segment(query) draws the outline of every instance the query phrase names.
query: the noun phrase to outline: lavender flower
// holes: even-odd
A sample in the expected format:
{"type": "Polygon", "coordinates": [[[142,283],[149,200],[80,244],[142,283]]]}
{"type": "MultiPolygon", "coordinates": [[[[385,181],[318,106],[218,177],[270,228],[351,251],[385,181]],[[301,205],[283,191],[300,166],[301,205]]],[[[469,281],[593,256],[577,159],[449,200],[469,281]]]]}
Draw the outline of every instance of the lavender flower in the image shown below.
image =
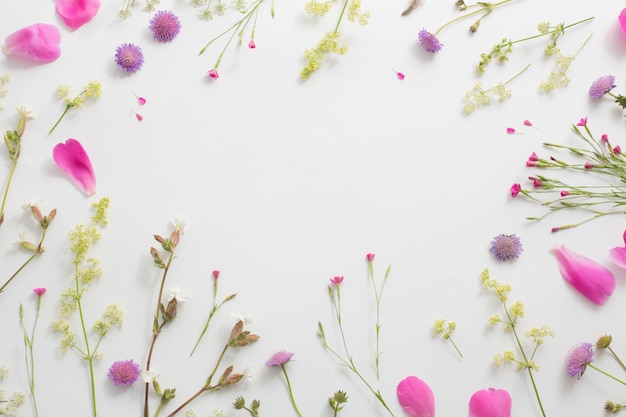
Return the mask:
{"type": "Polygon", "coordinates": [[[581,343],[575,346],[569,351],[566,359],[567,371],[570,376],[580,379],[584,372],[587,365],[593,361],[593,344],[584,342],[586,343],[581,343]]]}
{"type": "Polygon", "coordinates": [[[418,39],[420,44],[424,47],[426,51],[433,53],[440,51],[443,45],[439,41],[436,36],[424,29],[419,32],[418,39]]]}
{"type": "Polygon", "coordinates": [[[518,258],[523,250],[520,240],[515,234],[511,235],[500,234],[500,235],[495,236],[491,242],[490,252],[498,259],[502,261],[518,258]]]}
{"type": "Polygon", "coordinates": [[[135,382],[138,378],[141,372],[140,366],[131,359],[124,361],[117,361],[112,364],[108,372],[108,376],[116,386],[126,386],[130,385],[135,382]]]}
{"type": "Polygon", "coordinates": [[[149,27],[152,32],[154,39],[160,42],[170,42],[177,36],[181,29],[181,25],[177,16],[173,13],[169,11],[159,11],[151,18],[149,27]]]}
{"type": "Polygon", "coordinates": [[[615,76],[611,75],[607,75],[598,78],[593,82],[589,90],[589,94],[591,98],[596,99],[600,98],[615,87],[616,87],[615,82],[615,76]]]}
{"type": "Polygon", "coordinates": [[[267,366],[281,366],[287,363],[293,357],[294,353],[283,350],[279,351],[278,351],[271,356],[266,363],[267,366]]]}
{"type": "Polygon", "coordinates": [[[143,54],[140,47],[133,44],[126,43],[121,45],[116,48],[115,60],[118,67],[124,71],[134,73],[142,67],[144,60],[143,54]]]}

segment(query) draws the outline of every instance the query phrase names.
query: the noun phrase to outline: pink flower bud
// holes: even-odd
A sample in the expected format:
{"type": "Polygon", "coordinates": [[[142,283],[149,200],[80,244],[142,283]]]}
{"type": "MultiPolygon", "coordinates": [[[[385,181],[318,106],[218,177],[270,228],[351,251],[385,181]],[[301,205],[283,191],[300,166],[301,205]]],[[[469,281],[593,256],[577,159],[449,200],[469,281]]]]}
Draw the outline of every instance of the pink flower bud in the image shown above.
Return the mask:
{"type": "Polygon", "coordinates": [[[534,152],[529,156],[528,160],[531,161],[538,161],[539,159],[535,152],[534,152]]]}
{"type": "Polygon", "coordinates": [[[331,279],[330,280],[332,284],[339,285],[343,282],[344,278],[343,276],[336,276],[331,279]]]}
{"type": "Polygon", "coordinates": [[[375,254],[372,253],[368,253],[366,256],[368,262],[372,262],[374,260],[375,254]]]}
{"type": "Polygon", "coordinates": [[[521,185],[518,183],[516,183],[512,185],[510,189],[512,198],[513,197],[515,197],[520,193],[521,189],[521,185]]]}
{"type": "Polygon", "coordinates": [[[213,278],[217,280],[219,278],[220,272],[219,270],[216,270],[212,271],[212,274],[213,278]]]}
{"type": "Polygon", "coordinates": [[[601,137],[601,140],[604,142],[608,142],[609,139],[607,134],[603,134],[601,137]]]}
{"type": "Polygon", "coordinates": [[[565,197],[570,195],[570,192],[569,192],[565,190],[564,190],[560,192],[560,196],[565,197]]]}
{"type": "Polygon", "coordinates": [[[622,153],[621,148],[619,145],[617,146],[613,149],[614,154],[618,155],[622,153]]]}
{"type": "Polygon", "coordinates": [[[592,169],[593,167],[593,165],[589,162],[585,162],[584,167],[586,169],[592,169]]]}
{"type": "Polygon", "coordinates": [[[219,78],[219,75],[217,70],[216,69],[212,69],[208,71],[208,74],[210,78],[215,79],[219,78]]]}
{"type": "Polygon", "coordinates": [[[529,126],[527,127],[533,126],[532,123],[528,120],[524,120],[523,123],[525,126],[529,126]]]}
{"type": "Polygon", "coordinates": [[[576,126],[585,127],[587,123],[587,118],[585,117],[583,118],[581,118],[577,124],[576,125],[576,126]]]}
{"type": "Polygon", "coordinates": [[[255,45],[254,39],[251,39],[248,45],[248,47],[251,49],[255,49],[256,47],[256,43],[255,45]]]}
{"type": "Polygon", "coordinates": [[[509,126],[506,130],[506,133],[509,134],[513,134],[517,131],[514,128],[510,127],[509,126]]]}
{"type": "Polygon", "coordinates": [[[405,79],[405,75],[403,73],[399,72],[397,72],[397,75],[396,73],[398,80],[403,80],[405,79]]]}
{"type": "Polygon", "coordinates": [[[46,288],[45,288],[39,287],[41,288],[34,288],[33,291],[37,296],[41,297],[46,292],[46,288]]]}

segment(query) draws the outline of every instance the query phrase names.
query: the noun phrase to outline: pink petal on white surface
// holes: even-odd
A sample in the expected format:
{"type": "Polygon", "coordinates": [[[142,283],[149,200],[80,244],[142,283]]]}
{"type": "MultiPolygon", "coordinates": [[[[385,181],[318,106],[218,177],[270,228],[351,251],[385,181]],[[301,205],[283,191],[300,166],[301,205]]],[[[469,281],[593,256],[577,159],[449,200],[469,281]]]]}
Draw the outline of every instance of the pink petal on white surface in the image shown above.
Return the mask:
{"type": "Polygon", "coordinates": [[[100,7],[100,0],[55,0],[57,14],[58,14],[67,26],[74,30],[79,28],[91,20],[97,13],[100,7]]]}
{"type": "Polygon", "coordinates": [[[13,57],[25,59],[33,62],[46,63],[55,61],[61,54],[60,44],[61,36],[59,29],[55,26],[50,24],[38,23],[23,28],[11,34],[5,39],[5,43],[3,47],[3,53],[8,57],[13,57]]]}
{"type": "Polygon", "coordinates": [[[434,417],[435,413],[435,408],[434,395],[431,389],[425,382],[414,376],[409,376],[400,382],[397,387],[397,396],[400,404],[406,413],[412,417],[434,417]]]}
{"type": "Polygon", "coordinates": [[[469,417],[511,417],[511,410],[512,400],[510,395],[506,390],[490,388],[485,390],[481,390],[474,393],[470,399],[469,404],[469,417]]]}
{"type": "Polygon", "coordinates": [[[96,190],[96,184],[94,172],[89,158],[79,141],[70,138],[64,143],[60,143],[55,146],[53,150],[53,157],[56,163],[62,170],[68,174],[73,181],[85,194],[90,195],[94,194],[96,190]]]}

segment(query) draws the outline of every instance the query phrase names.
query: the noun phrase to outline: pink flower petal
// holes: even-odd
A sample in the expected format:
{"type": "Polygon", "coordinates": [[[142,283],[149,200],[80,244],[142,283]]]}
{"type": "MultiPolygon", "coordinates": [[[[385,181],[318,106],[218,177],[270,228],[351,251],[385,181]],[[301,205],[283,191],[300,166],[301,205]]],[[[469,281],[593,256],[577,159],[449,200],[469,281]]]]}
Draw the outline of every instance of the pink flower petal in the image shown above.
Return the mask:
{"type": "Polygon", "coordinates": [[[61,39],[61,35],[59,30],[56,26],[42,23],[38,23],[21,29],[11,34],[5,39],[5,43],[3,49],[4,54],[9,57],[17,57],[36,62],[47,63],[55,61],[60,55],[61,51],[59,47],[61,39]]]}
{"type": "Polygon", "coordinates": [[[626,8],[624,8],[621,12],[618,18],[619,23],[622,33],[626,34],[626,8]]]}
{"type": "Polygon", "coordinates": [[[487,390],[481,390],[474,393],[470,399],[469,404],[469,417],[510,417],[512,400],[507,390],[490,388],[487,390]]]}
{"type": "Polygon", "coordinates": [[[97,14],[100,6],[100,0],[55,0],[57,14],[61,17],[65,24],[73,30],[75,30],[87,23],[97,14]]]}
{"type": "Polygon", "coordinates": [[[594,261],[570,250],[559,244],[552,249],[558,261],[561,274],[565,280],[584,296],[596,304],[601,305],[605,302],[615,289],[615,278],[611,271],[594,261]]]}
{"type": "Polygon", "coordinates": [[[435,408],[434,395],[431,389],[425,382],[414,376],[409,376],[400,382],[397,387],[397,394],[398,400],[404,411],[412,417],[434,417],[435,413],[435,408]]]}
{"type": "Polygon", "coordinates": [[[56,163],[63,171],[67,173],[74,182],[82,191],[88,195],[94,194],[96,190],[96,184],[94,172],[89,158],[79,141],[71,138],[64,143],[60,143],[55,146],[53,150],[53,157],[56,163]]]}
{"type": "MultiPolygon", "coordinates": [[[[609,250],[609,254],[614,263],[618,266],[622,268],[626,269],[626,247],[615,247],[614,249],[609,250]]],[[[626,230],[623,235],[623,239],[626,246],[626,230]]]]}

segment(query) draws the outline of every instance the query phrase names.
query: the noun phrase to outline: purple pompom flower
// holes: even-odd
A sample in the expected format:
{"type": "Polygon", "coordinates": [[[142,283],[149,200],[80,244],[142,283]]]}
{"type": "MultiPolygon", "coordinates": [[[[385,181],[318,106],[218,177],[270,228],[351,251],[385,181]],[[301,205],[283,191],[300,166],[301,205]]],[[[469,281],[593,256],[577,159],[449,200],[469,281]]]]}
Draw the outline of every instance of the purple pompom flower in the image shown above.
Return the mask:
{"type": "Polygon", "coordinates": [[[615,77],[612,75],[607,75],[598,78],[593,82],[589,90],[589,94],[591,98],[598,99],[600,98],[615,87],[616,87],[615,82],[615,77]]]}
{"type": "Polygon", "coordinates": [[[115,61],[118,67],[124,71],[128,72],[133,73],[139,70],[142,66],[144,61],[144,57],[141,48],[133,44],[126,43],[121,45],[116,48],[115,61]]]}
{"type": "Polygon", "coordinates": [[[424,29],[422,29],[418,35],[418,39],[420,43],[426,51],[433,53],[440,51],[443,45],[440,42],[435,35],[431,33],[424,29]]]}
{"type": "Polygon", "coordinates": [[[491,243],[490,252],[498,259],[502,261],[518,258],[523,250],[519,237],[514,234],[510,235],[501,234],[494,237],[491,243]]]}
{"type": "Polygon", "coordinates": [[[292,357],[293,357],[294,353],[283,350],[280,350],[275,353],[270,357],[266,363],[267,366],[282,366],[288,362],[289,362],[292,357]]]}
{"type": "Polygon", "coordinates": [[[568,353],[566,359],[567,371],[570,376],[580,379],[586,369],[586,366],[593,361],[593,345],[590,343],[580,343],[572,348],[568,353]]]}
{"type": "Polygon", "coordinates": [[[169,11],[158,11],[152,18],[150,21],[149,27],[152,32],[154,39],[160,42],[170,42],[177,36],[181,29],[181,25],[177,16],[173,13],[169,11]]]}
{"type": "Polygon", "coordinates": [[[108,376],[115,385],[120,386],[126,386],[130,385],[136,381],[141,373],[140,366],[131,359],[129,360],[121,361],[117,361],[112,364],[108,372],[108,376]]]}

